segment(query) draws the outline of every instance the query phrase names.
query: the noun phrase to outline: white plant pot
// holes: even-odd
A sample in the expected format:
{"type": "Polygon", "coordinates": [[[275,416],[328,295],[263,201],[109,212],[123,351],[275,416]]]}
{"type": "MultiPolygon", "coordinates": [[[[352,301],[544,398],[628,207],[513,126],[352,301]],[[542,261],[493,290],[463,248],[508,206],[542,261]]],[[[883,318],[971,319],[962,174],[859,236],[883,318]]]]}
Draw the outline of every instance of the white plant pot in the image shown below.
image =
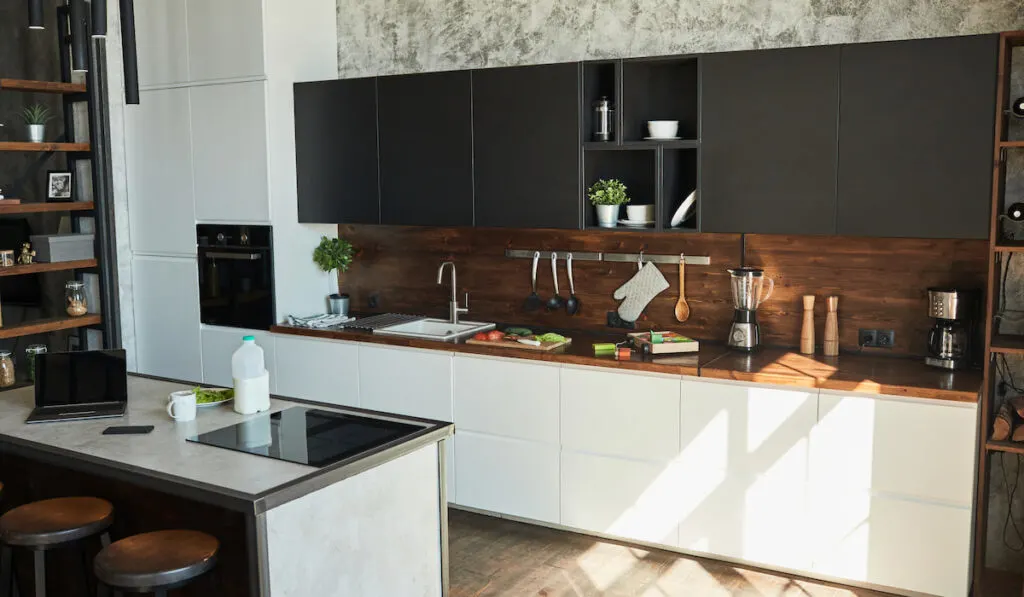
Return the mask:
{"type": "Polygon", "coordinates": [[[30,142],[35,143],[44,143],[46,124],[31,124],[27,125],[28,129],[28,134],[30,142]]]}
{"type": "Polygon", "coordinates": [[[620,205],[598,205],[596,207],[597,212],[598,226],[606,228],[615,228],[619,219],[620,205]]]}

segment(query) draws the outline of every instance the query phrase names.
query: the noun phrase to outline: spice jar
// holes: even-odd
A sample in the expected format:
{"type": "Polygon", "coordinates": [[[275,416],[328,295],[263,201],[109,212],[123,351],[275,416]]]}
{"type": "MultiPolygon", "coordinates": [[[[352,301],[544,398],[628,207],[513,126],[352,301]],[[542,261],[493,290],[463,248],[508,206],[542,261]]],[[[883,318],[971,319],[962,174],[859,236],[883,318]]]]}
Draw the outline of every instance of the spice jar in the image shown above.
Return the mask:
{"type": "Polygon", "coordinates": [[[5,388],[13,386],[15,383],[15,371],[10,351],[0,351],[0,388],[5,388]]]}
{"type": "Polygon", "coordinates": [[[27,347],[25,351],[26,356],[28,381],[34,383],[35,379],[36,366],[35,357],[39,354],[47,353],[47,346],[42,344],[34,344],[27,347]]]}
{"type": "Polygon", "coordinates": [[[11,267],[15,265],[14,250],[4,250],[0,252],[0,267],[11,267]]]}
{"type": "Polygon", "coordinates": [[[76,317],[85,315],[88,311],[85,296],[84,287],[84,283],[79,281],[68,281],[65,288],[66,304],[66,311],[69,316],[76,317]]]}

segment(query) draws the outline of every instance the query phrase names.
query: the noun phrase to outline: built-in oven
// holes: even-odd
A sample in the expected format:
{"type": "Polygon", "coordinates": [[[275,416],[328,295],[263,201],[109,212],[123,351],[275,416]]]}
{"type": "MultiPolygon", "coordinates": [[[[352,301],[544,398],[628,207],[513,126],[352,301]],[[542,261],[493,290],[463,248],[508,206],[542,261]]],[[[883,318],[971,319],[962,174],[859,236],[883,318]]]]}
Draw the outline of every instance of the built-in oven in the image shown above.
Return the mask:
{"type": "Polygon", "coordinates": [[[274,298],[272,237],[271,226],[199,224],[197,230],[198,267],[201,320],[203,324],[267,330],[273,325],[275,317],[274,298]]]}

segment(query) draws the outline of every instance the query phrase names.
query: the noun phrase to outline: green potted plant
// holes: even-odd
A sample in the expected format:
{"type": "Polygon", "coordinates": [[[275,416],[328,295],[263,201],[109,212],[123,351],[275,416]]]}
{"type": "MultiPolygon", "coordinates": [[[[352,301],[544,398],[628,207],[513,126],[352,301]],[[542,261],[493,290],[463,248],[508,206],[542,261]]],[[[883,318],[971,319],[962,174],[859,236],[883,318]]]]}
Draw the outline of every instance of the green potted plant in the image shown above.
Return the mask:
{"type": "MultiPolygon", "coordinates": [[[[355,255],[355,251],[351,243],[342,238],[331,238],[323,235],[320,244],[313,250],[313,259],[315,263],[322,271],[329,273],[336,270],[343,273],[347,271],[350,266],[355,255]]],[[[330,313],[347,317],[350,297],[346,294],[330,294],[328,300],[330,313]]]]}
{"type": "Polygon", "coordinates": [[[619,217],[620,207],[630,202],[627,192],[627,187],[618,179],[600,180],[594,183],[588,190],[588,197],[597,210],[598,226],[608,228],[616,227],[619,217]]]}
{"type": "Polygon", "coordinates": [[[34,104],[22,110],[21,115],[25,122],[28,128],[28,134],[30,142],[37,143],[43,143],[45,136],[45,130],[46,124],[52,117],[49,108],[40,104],[34,104]]]}

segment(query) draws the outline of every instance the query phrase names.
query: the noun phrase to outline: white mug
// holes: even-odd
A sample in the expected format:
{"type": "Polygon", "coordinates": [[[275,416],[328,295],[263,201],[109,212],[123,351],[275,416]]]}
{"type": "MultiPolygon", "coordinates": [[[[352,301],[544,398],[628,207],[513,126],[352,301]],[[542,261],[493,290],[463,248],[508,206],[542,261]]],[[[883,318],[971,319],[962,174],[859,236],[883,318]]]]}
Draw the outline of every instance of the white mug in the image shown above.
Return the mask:
{"type": "Polygon", "coordinates": [[[178,391],[170,394],[167,406],[167,411],[169,416],[176,421],[181,422],[194,421],[197,415],[197,409],[195,393],[192,391],[178,391]]]}

